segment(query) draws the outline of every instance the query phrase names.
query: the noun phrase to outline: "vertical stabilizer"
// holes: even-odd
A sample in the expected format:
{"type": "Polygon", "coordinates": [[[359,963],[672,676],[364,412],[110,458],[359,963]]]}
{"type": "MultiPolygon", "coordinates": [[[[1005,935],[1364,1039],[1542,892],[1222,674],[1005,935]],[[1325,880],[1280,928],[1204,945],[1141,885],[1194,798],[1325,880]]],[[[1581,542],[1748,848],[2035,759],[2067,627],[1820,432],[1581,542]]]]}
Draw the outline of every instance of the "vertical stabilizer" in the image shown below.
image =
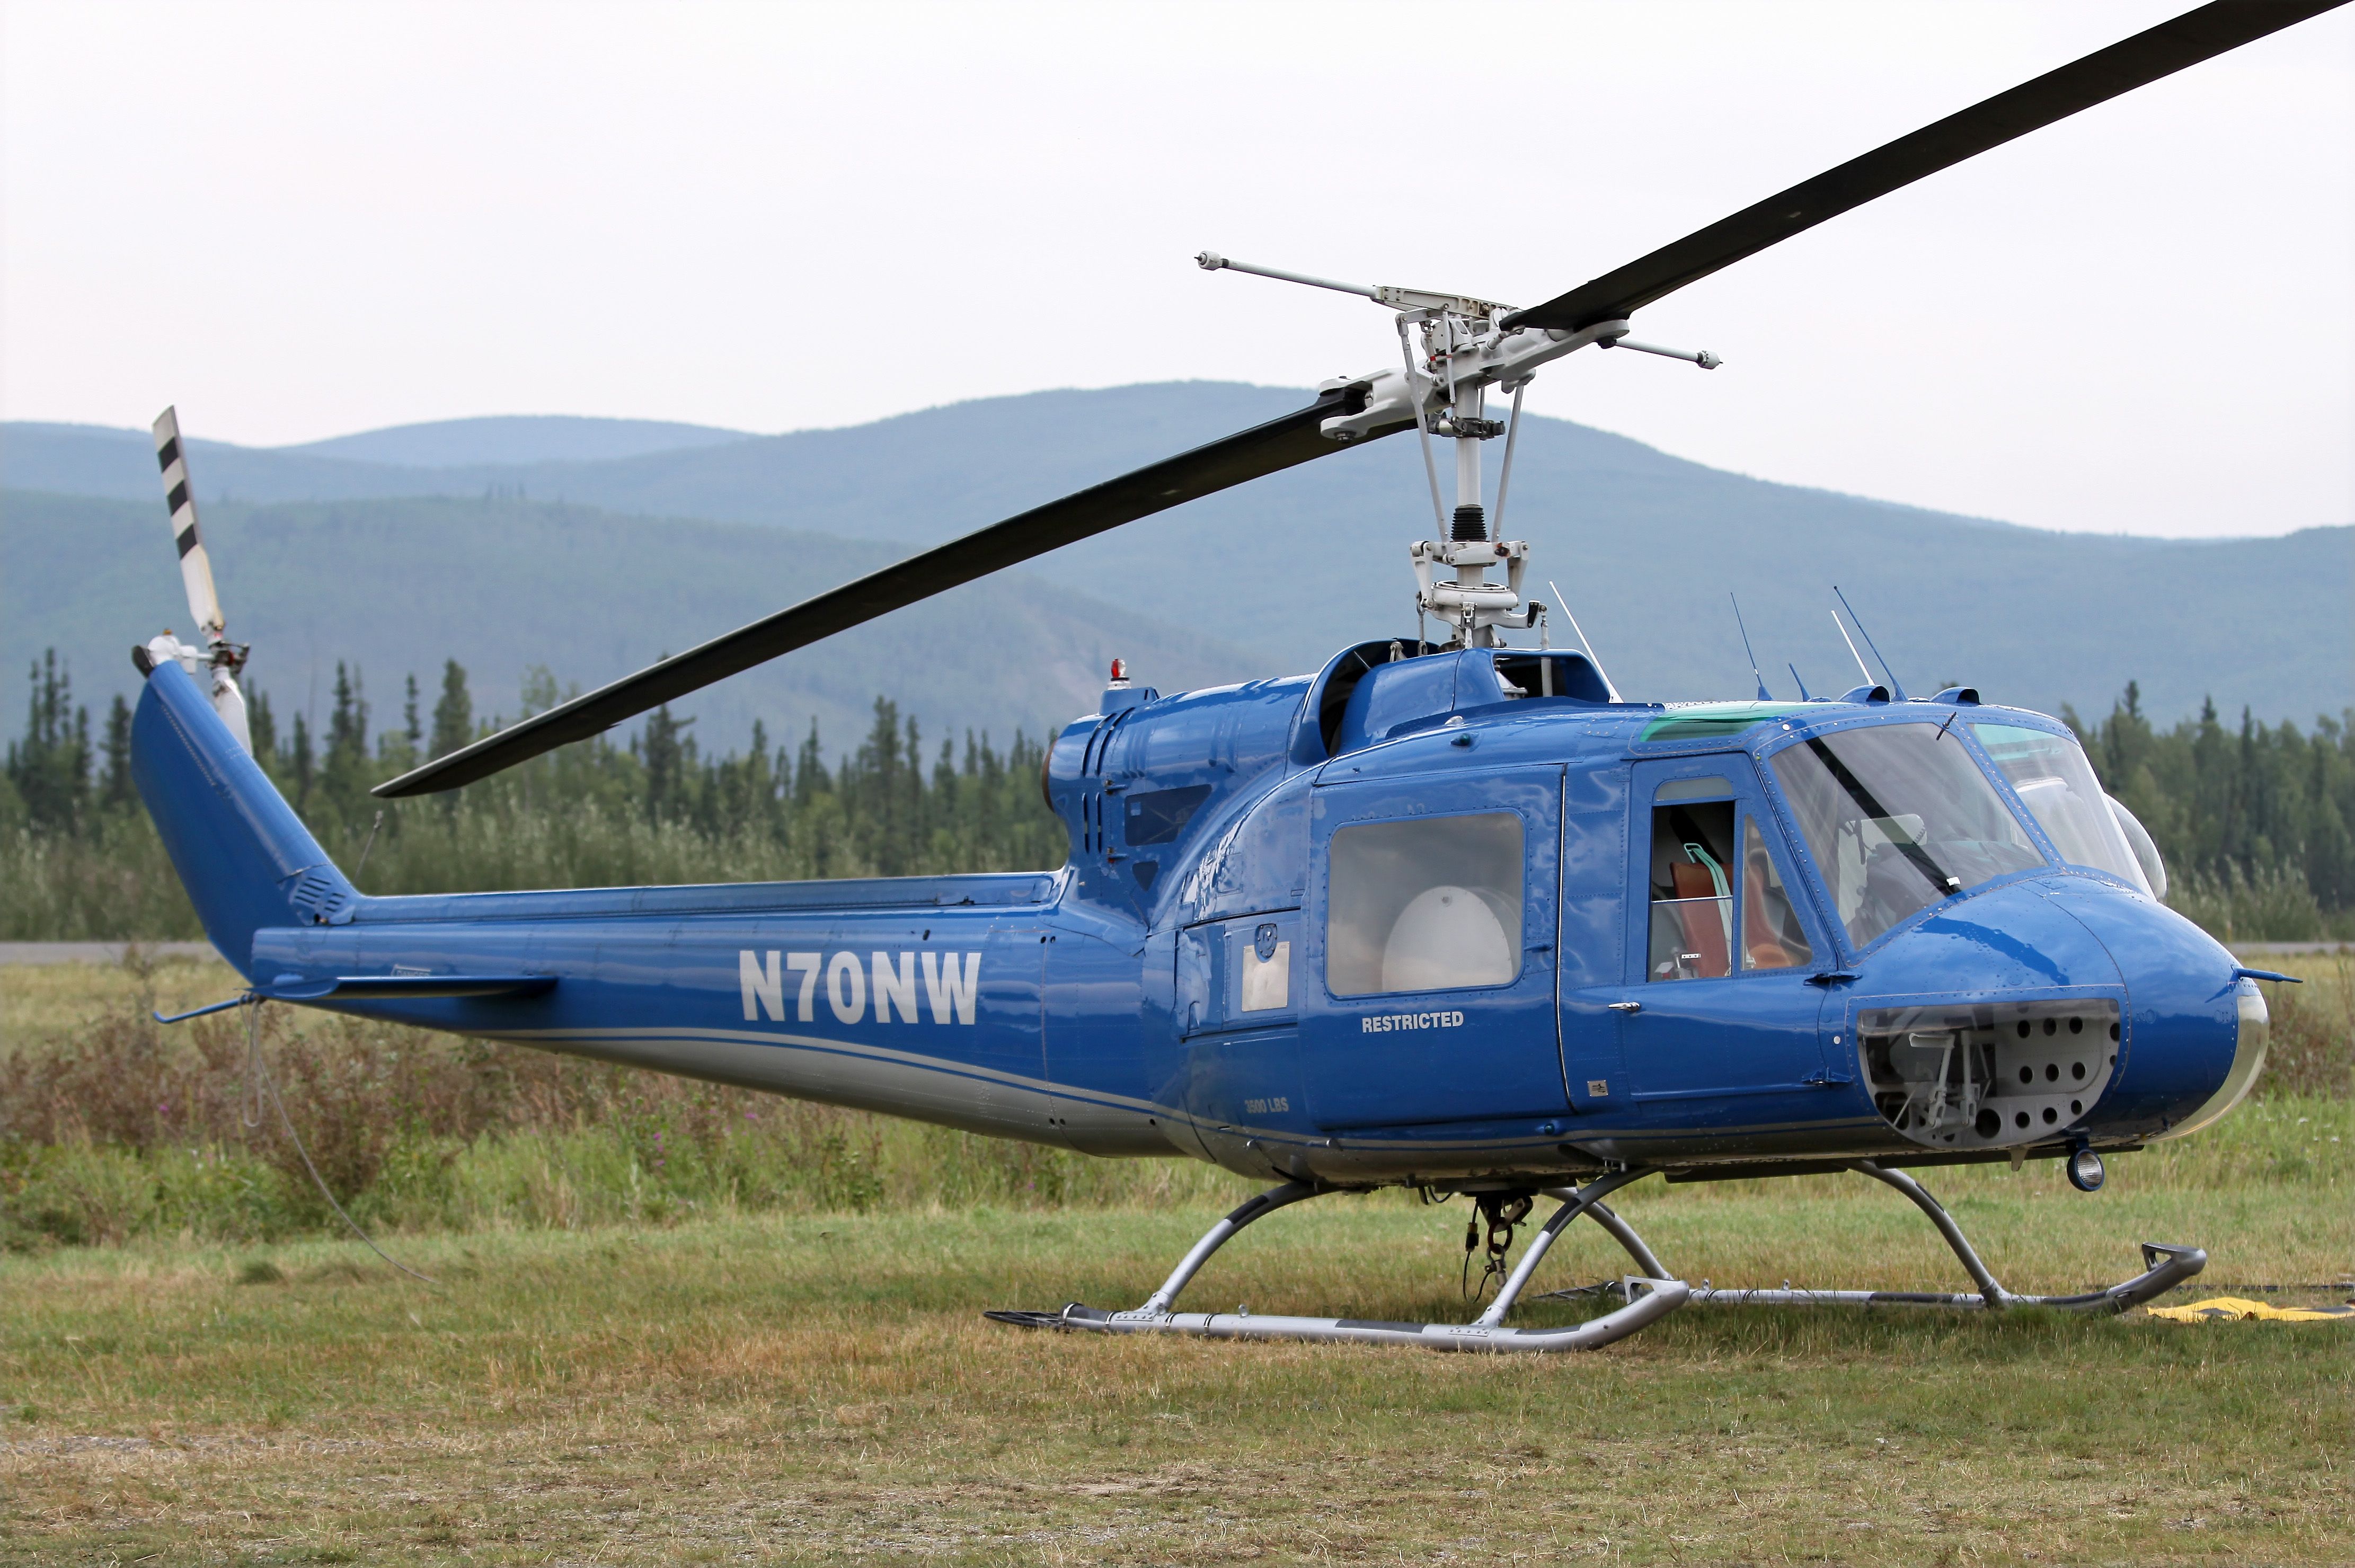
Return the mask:
{"type": "Polygon", "coordinates": [[[155,663],[133,717],[132,755],[133,780],[212,943],[249,980],[253,933],[265,926],[346,923],[351,918],[359,897],[176,661],[155,663]]]}

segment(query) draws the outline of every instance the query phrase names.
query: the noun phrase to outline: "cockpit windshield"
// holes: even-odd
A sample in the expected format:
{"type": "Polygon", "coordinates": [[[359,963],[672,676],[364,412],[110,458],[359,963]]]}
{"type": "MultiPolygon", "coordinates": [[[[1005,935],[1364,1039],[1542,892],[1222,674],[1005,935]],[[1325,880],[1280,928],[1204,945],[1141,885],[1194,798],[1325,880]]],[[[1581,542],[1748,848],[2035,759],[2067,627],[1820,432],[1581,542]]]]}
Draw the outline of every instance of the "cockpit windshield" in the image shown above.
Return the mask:
{"type": "Polygon", "coordinates": [[[2080,746],[2073,739],[2020,726],[1980,723],[1973,726],[1976,738],[2002,772],[2065,861],[2104,870],[2145,891],[2152,891],[2080,746]]]}
{"type": "Polygon", "coordinates": [[[1851,942],[1859,948],[1922,908],[1998,877],[2043,866],[2043,859],[1951,725],[1906,722],[1845,731],[1785,747],[1772,758],[1773,767],[1851,942]]]}

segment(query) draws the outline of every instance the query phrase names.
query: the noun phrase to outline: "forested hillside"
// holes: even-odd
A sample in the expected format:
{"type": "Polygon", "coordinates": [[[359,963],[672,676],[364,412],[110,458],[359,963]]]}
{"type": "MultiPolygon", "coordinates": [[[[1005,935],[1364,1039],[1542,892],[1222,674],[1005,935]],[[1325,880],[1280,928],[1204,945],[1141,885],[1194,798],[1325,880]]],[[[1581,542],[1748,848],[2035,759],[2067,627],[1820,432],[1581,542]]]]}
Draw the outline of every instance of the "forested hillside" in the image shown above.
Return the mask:
{"type": "MultiPolygon", "coordinates": [[[[1183,382],[982,400],[847,428],[762,437],[644,430],[634,421],[464,421],[271,452],[194,442],[191,469],[208,524],[252,530],[251,548],[223,535],[214,557],[233,619],[304,635],[257,641],[264,657],[411,668],[446,654],[466,663],[485,689],[511,690],[530,663],[592,686],[626,669],[623,657],[704,638],[871,561],[946,539],[1299,405],[1299,389],[1183,382]],[[466,463],[470,454],[626,452],[595,460],[466,463]],[[503,626],[530,617],[539,644],[518,650],[503,626]]],[[[1530,592],[1573,608],[1623,690],[1654,699],[1740,695],[1752,684],[1727,595],[1737,592],[1771,687],[1789,694],[1788,662],[1816,689],[1844,688],[1854,667],[1830,623],[1831,583],[1841,585],[1908,683],[1966,680],[1997,699],[2051,711],[2141,682],[2145,709],[2170,725],[2212,698],[2222,711],[2307,724],[2355,702],[2355,528],[2318,528],[2283,537],[2190,541],[2045,532],[1728,474],[1587,426],[1532,416],[1519,442],[1505,528],[1535,547],[1530,592]]],[[[1348,451],[1041,557],[1020,574],[1068,594],[1082,635],[1108,606],[1140,627],[1179,628],[1237,656],[1220,679],[1308,670],[1362,637],[1410,633],[1413,615],[1406,544],[1434,528],[1415,443],[1400,437],[1348,451]]],[[[0,431],[0,485],[119,501],[122,529],[8,494],[0,579],[0,657],[18,666],[54,643],[94,699],[129,687],[119,648],[155,628],[129,613],[134,579],[167,605],[174,587],[146,433],[16,424],[0,431]]],[[[986,638],[969,641],[946,606],[921,605],[886,619],[879,635],[932,659],[977,664],[1009,689],[1036,685],[1028,662],[986,638]]],[[[877,689],[934,722],[959,712],[913,680],[870,678],[874,643],[815,657],[849,684],[834,694],[833,729],[877,689]]],[[[796,722],[815,708],[743,705],[725,688],[682,709],[740,735],[752,716],[796,722]]],[[[1120,648],[1166,690],[1202,679],[1120,648]]],[[[1032,726],[1082,710],[1040,701],[1032,726]]],[[[2233,517],[2219,526],[2264,531],[2268,519],[2233,517]]]]}
{"type": "MultiPolygon", "coordinates": [[[[888,699],[875,699],[868,729],[830,766],[817,724],[797,736],[773,737],[756,720],[745,750],[709,748],[664,709],[624,745],[598,740],[569,747],[449,795],[387,804],[367,792],[415,763],[489,731],[463,668],[451,661],[430,690],[411,683],[380,709],[339,666],[325,721],[316,729],[261,689],[250,703],[256,759],[361,889],[373,893],[795,879],[1056,867],[1065,858],[1065,832],[1040,798],[1042,741],[1017,732],[999,747],[971,730],[933,739],[888,699]]],[[[26,733],[9,746],[0,792],[0,941],[201,936],[202,933],[129,779],[130,706],[118,696],[95,720],[52,661],[34,669],[26,733]]],[[[525,696],[526,712],[546,707],[561,695],[544,671],[525,696]]]]}
{"type": "MultiPolygon", "coordinates": [[[[704,743],[665,708],[625,744],[597,741],[562,749],[450,795],[385,804],[368,793],[371,785],[489,731],[463,667],[447,660],[438,683],[372,703],[348,667],[336,667],[326,720],[316,729],[261,688],[251,704],[256,756],[329,850],[367,892],[387,893],[1053,868],[1064,860],[1068,839],[1039,790],[1044,741],[1017,732],[1001,751],[971,730],[932,736],[889,699],[875,698],[865,733],[831,765],[819,728],[779,737],[754,721],[743,748],[704,743]]],[[[2355,933],[2355,713],[2314,727],[2227,722],[2211,709],[2166,729],[2152,725],[2132,684],[2105,718],[2079,731],[2104,781],[2152,830],[2175,876],[2171,901],[2228,939],[2287,939],[2355,933]]],[[[156,938],[202,934],[129,781],[130,708],[118,694],[95,719],[52,658],[33,668],[25,733],[9,746],[0,793],[0,939],[156,938]]],[[[562,694],[543,670],[522,695],[525,712],[547,707],[562,694]]]]}
{"type": "MultiPolygon", "coordinates": [[[[468,668],[483,718],[517,716],[519,692],[539,667],[585,689],[884,564],[893,552],[880,544],[749,525],[626,517],[579,507],[478,496],[207,507],[203,521],[230,634],[253,646],[250,677],[281,705],[323,727],[337,662],[363,672],[365,688],[384,702],[411,673],[430,683],[448,656],[468,668]]],[[[972,727],[1005,741],[1018,726],[1035,733],[1092,709],[1111,658],[1122,656],[1162,689],[1181,689],[1267,673],[1244,654],[1107,600],[1014,571],[967,586],[697,693],[676,712],[738,745],[756,718],[775,732],[819,720],[831,738],[855,734],[879,690],[929,727],[972,727]]],[[[84,700],[101,711],[112,696],[137,692],[128,648],[167,626],[189,629],[162,504],[8,494],[0,540],[0,646],[11,678],[54,646],[84,700]]]]}

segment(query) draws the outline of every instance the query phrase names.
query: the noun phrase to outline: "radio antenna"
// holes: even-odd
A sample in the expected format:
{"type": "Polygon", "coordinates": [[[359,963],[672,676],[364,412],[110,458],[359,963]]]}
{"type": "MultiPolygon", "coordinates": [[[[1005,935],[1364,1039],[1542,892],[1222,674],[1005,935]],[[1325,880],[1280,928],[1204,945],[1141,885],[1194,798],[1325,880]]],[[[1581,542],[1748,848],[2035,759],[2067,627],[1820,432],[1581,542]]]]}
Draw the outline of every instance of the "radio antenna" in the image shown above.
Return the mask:
{"type": "Polygon", "coordinates": [[[1743,641],[1745,652],[1749,658],[1757,688],[1757,699],[1763,701],[1774,701],[1763,679],[1739,608],[1738,598],[1729,591],[1729,598],[1737,619],[1737,626],[1743,641]]]}
{"type": "Polygon", "coordinates": [[[1616,703],[1623,699],[1600,661],[1557,584],[1548,579],[1548,586],[1553,592],[1589,660],[1603,679],[1611,701],[1616,703]]]}
{"type": "Polygon", "coordinates": [[[1840,590],[1835,583],[1834,588],[1836,594],[1860,635],[1864,636],[1867,645],[1871,648],[1889,677],[1889,684],[1894,699],[1902,702],[1908,699],[1902,685],[1884,656],[1881,655],[1873,641],[1840,590]]]}
{"type": "Polygon", "coordinates": [[[1831,612],[1836,628],[1842,636],[1858,666],[1867,686],[1877,685],[1858,649],[1837,612],[1831,612]]]}
{"type": "Polygon", "coordinates": [[[1795,663],[1786,663],[1786,667],[1790,669],[1798,687],[1802,701],[1814,701],[1805,686],[1804,681],[1796,670],[1795,663]]]}

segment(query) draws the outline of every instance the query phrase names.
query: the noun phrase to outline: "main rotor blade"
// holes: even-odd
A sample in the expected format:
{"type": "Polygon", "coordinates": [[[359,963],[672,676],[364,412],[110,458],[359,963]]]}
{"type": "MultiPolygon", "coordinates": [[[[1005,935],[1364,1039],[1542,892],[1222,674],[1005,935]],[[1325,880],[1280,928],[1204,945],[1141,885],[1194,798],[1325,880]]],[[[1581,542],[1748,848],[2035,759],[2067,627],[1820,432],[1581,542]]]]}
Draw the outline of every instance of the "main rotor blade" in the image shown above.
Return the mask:
{"type": "MultiPolygon", "coordinates": [[[[1020,514],[891,565],[708,642],[531,718],[376,787],[378,796],[400,797],[454,789],[566,743],[592,737],[641,712],[876,617],[1131,521],[1344,449],[1317,428],[1325,419],[1364,411],[1368,387],[1359,382],[1326,392],[1306,408],[1020,514]]],[[[1412,427],[1410,421],[1369,432],[1370,440],[1412,427]]]]}
{"type": "Polygon", "coordinates": [[[1954,114],[1828,171],[1544,303],[1506,315],[1501,324],[1572,331],[1625,315],[1666,294],[1869,201],[2059,120],[2347,3],[2343,0],[2217,0],[1954,114]]]}

